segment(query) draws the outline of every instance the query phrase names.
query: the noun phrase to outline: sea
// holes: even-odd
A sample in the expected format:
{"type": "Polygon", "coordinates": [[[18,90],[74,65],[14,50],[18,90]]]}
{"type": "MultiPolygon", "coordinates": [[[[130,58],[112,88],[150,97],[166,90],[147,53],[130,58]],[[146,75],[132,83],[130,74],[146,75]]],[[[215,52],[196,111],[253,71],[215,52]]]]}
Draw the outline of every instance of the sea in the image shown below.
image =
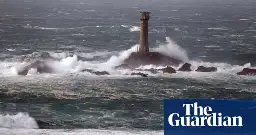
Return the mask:
{"type": "MultiPolygon", "coordinates": [[[[256,76],[239,76],[235,74],[245,68],[256,68],[256,0],[103,0],[0,0],[0,135],[110,135],[162,135],[164,131],[164,99],[251,99],[256,98],[256,76]],[[199,66],[212,66],[217,67],[217,72],[206,73],[194,72],[178,72],[174,74],[168,74],[160,72],[155,74],[144,71],[149,77],[134,76],[128,75],[134,71],[127,69],[114,69],[133,52],[137,51],[139,41],[140,11],[148,11],[152,13],[149,22],[149,45],[151,51],[156,51],[192,64],[193,71],[199,66]],[[26,76],[17,75],[17,71],[34,60],[39,60],[46,54],[55,59],[50,61],[50,65],[54,72],[41,74],[31,68],[26,76]],[[111,74],[100,76],[87,72],[79,72],[83,69],[91,69],[99,71],[106,71],[111,74]]],[[[156,65],[139,66],[139,69],[164,68],[156,65]]],[[[182,64],[173,68],[178,69],[182,64]]]]}

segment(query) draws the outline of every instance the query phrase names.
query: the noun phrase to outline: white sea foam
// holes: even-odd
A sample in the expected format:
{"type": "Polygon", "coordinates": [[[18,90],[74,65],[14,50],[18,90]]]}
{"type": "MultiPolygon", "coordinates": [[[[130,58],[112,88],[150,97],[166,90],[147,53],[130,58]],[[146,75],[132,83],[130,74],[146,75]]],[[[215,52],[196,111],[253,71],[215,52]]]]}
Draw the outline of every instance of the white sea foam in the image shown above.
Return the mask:
{"type": "MultiPolygon", "coordinates": [[[[0,114],[0,130],[1,128],[5,128],[22,129],[37,129],[38,127],[36,120],[28,115],[27,113],[22,113],[20,112],[14,115],[6,114],[7,115],[0,114]]],[[[0,131],[1,133],[1,129],[0,131]]]]}
{"type": "Polygon", "coordinates": [[[48,129],[43,129],[37,130],[39,129],[15,129],[11,130],[7,129],[1,129],[0,127],[0,134],[2,133],[6,135],[42,135],[163,135],[163,131],[125,131],[107,130],[87,129],[75,130],[64,130],[52,129],[46,130],[48,129]]]}
{"type": "Polygon", "coordinates": [[[68,57],[73,55],[73,54],[78,56],[81,57],[89,59],[92,59],[96,57],[106,58],[107,57],[115,54],[119,52],[115,51],[111,51],[113,52],[109,51],[105,50],[106,51],[102,51],[86,52],[88,53],[82,52],[73,53],[67,52],[47,52],[49,53],[51,57],[58,59],[64,59],[68,57]]]}
{"type": "Polygon", "coordinates": [[[140,31],[140,27],[136,26],[131,26],[133,27],[129,28],[129,31],[132,32],[140,31]]]}
{"type": "MultiPolygon", "coordinates": [[[[86,12],[97,12],[94,10],[86,10],[86,12]]],[[[84,3],[83,2],[83,4],[84,4],[84,3]]]]}
{"type": "Polygon", "coordinates": [[[140,27],[139,26],[125,25],[121,25],[121,27],[126,28],[128,28],[130,32],[133,32],[140,31],[140,27]]]}
{"type": "Polygon", "coordinates": [[[95,57],[104,57],[104,58],[110,55],[112,55],[118,52],[112,51],[114,52],[104,51],[94,51],[96,52],[83,53],[79,53],[78,55],[85,58],[92,59],[95,57]]]}
{"type": "Polygon", "coordinates": [[[229,36],[231,37],[244,37],[245,35],[233,34],[231,35],[229,36]]]}
{"type": "Polygon", "coordinates": [[[15,49],[10,48],[5,50],[12,52],[16,51],[16,49],[15,49]]]}
{"type": "Polygon", "coordinates": [[[219,30],[219,31],[223,30],[227,30],[227,28],[219,27],[214,27],[216,28],[213,27],[211,28],[206,28],[209,30],[219,30]]]}
{"type": "Polygon", "coordinates": [[[57,28],[45,27],[35,26],[32,28],[43,30],[58,30],[62,28],[57,28]]]}
{"type": "Polygon", "coordinates": [[[129,28],[129,25],[121,25],[121,27],[128,28],[129,28]]]}
{"type": "Polygon", "coordinates": [[[217,67],[217,73],[227,73],[231,74],[235,73],[234,74],[241,71],[244,68],[252,68],[251,64],[249,63],[242,65],[233,65],[226,63],[213,63],[209,62],[197,61],[190,61],[190,62],[192,65],[192,70],[197,70],[195,69],[199,66],[212,67],[217,67]]]}
{"type": "Polygon", "coordinates": [[[72,34],[72,36],[85,36],[85,34],[77,33],[79,34],[72,34]]]}
{"type": "Polygon", "coordinates": [[[32,26],[29,24],[26,25],[22,27],[28,29],[30,29],[46,30],[55,30],[53,31],[62,30],[68,30],[81,29],[89,27],[102,27],[100,26],[87,26],[75,27],[61,28],[52,27],[40,26],[32,26]]]}
{"type": "Polygon", "coordinates": [[[166,42],[168,42],[164,44],[160,44],[159,47],[151,49],[154,51],[156,51],[160,52],[165,55],[181,60],[186,62],[189,61],[189,58],[188,58],[186,50],[185,50],[182,48],[169,37],[166,37],[166,42]]]}
{"type": "Polygon", "coordinates": [[[207,45],[204,47],[209,48],[219,48],[221,46],[215,45],[207,45]]]}
{"type": "Polygon", "coordinates": [[[247,21],[251,19],[241,18],[243,19],[238,19],[241,21],[247,21]]]}

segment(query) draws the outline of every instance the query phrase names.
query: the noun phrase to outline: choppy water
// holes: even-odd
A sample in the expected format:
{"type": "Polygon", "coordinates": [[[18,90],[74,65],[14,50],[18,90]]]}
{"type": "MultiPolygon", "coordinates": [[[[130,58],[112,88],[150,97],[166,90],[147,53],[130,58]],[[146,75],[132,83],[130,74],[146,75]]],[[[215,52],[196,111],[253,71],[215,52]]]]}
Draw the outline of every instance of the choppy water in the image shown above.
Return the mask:
{"type": "MultiPolygon", "coordinates": [[[[26,0],[22,1],[16,0],[0,0],[0,114],[0,134],[115,134],[163,134],[163,100],[170,98],[256,98],[256,76],[237,76],[236,73],[247,67],[256,68],[256,0],[229,0],[225,1],[217,0],[133,0],[129,1],[119,0],[97,1],[85,0],[26,0]],[[214,73],[180,72],[171,75],[162,73],[154,74],[149,73],[149,78],[144,78],[126,75],[131,70],[115,70],[113,67],[121,63],[131,52],[136,51],[136,45],[139,39],[139,11],[152,11],[152,17],[150,21],[150,46],[152,50],[156,50],[191,63],[194,70],[200,65],[218,67],[218,71],[214,73]],[[17,70],[23,66],[29,64],[28,60],[40,59],[40,55],[47,51],[55,60],[50,63],[55,72],[51,74],[38,74],[32,69],[27,76],[17,76],[17,70]],[[79,70],[89,68],[101,71],[107,70],[111,75],[99,76],[84,72],[80,74],[79,70]]],[[[151,65],[139,68],[145,69],[153,67],[160,68],[151,65]]]]}

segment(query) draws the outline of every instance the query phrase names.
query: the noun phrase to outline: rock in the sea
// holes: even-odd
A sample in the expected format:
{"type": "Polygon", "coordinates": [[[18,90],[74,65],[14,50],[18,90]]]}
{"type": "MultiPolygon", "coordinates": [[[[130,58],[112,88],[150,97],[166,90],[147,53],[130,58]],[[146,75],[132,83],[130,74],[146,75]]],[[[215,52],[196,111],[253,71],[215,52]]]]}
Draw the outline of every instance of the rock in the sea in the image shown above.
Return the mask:
{"type": "Polygon", "coordinates": [[[97,71],[93,72],[95,75],[110,75],[110,73],[106,71],[97,71]]]}
{"type": "Polygon", "coordinates": [[[49,123],[41,120],[38,120],[36,121],[39,128],[40,129],[50,129],[51,126],[53,126],[49,123]]]}
{"type": "Polygon", "coordinates": [[[239,75],[256,75],[256,69],[244,68],[242,71],[237,73],[239,75]]]}
{"type": "Polygon", "coordinates": [[[148,74],[145,74],[140,72],[138,73],[131,73],[131,75],[138,75],[144,77],[148,77],[148,74]]]}
{"type": "Polygon", "coordinates": [[[30,64],[18,70],[18,75],[27,75],[29,70],[33,68],[37,69],[37,72],[40,73],[52,73],[53,71],[53,69],[48,65],[46,61],[37,61],[33,62],[30,64]]]}
{"type": "Polygon", "coordinates": [[[80,72],[87,72],[97,75],[110,75],[110,73],[106,71],[94,71],[90,69],[85,69],[80,72]]]}
{"type": "Polygon", "coordinates": [[[195,70],[198,72],[216,72],[217,70],[217,68],[215,67],[208,67],[200,66],[195,70]]]}
{"type": "Polygon", "coordinates": [[[51,53],[46,52],[42,52],[40,55],[41,58],[44,59],[51,59],[52,58],[50,54],[51,53]]]}
{"type": "Polygon", "coordinates": [[[191,68],[191,64],[189,63],[185,63],[185,65],[184,63],[182,67],[177,70],[179,71],[192,71],[191,68]]]}
{"type": "Polygon", "coordinates": [[[162,73],[176,73],[176,70],[173,68],[168,66],[166,68],[160,69],[164,72],[162,73]]]}
{"type": "Polygon", "coordinates": [[[24,67],[26,68],[23,69],[19,69],[17,72],[18,75],[25,76],[28,74],[29,68],[24,67]]]}
{"type": "Polygon", "coordinates": [[[142,65],[149,65],[166,66],[177,66],[183,61],[165,55],[158,52],[153,52],[143,53],[133,52],[128,58],[124,60],[124,64],[126,64],[130,66],[130,67],[134,67],[134,68],[138,67],[142,65]]]}

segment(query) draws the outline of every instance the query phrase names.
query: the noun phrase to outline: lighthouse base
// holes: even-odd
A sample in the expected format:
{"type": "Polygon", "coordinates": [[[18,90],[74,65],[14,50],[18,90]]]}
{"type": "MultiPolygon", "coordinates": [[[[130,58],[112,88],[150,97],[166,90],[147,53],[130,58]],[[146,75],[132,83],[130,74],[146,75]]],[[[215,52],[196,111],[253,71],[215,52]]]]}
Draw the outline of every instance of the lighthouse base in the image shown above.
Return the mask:
{"type": "Polygon", "coordinates": [[[129,66],[129,67],[134,68],[145,65],[149,65],[164,66],[178,66],[182,61],[179,60],[162,54],[158,52],[154,52],[142,53],[134,52],[126,59],[125,59],[123,64],[129,66]]]}

